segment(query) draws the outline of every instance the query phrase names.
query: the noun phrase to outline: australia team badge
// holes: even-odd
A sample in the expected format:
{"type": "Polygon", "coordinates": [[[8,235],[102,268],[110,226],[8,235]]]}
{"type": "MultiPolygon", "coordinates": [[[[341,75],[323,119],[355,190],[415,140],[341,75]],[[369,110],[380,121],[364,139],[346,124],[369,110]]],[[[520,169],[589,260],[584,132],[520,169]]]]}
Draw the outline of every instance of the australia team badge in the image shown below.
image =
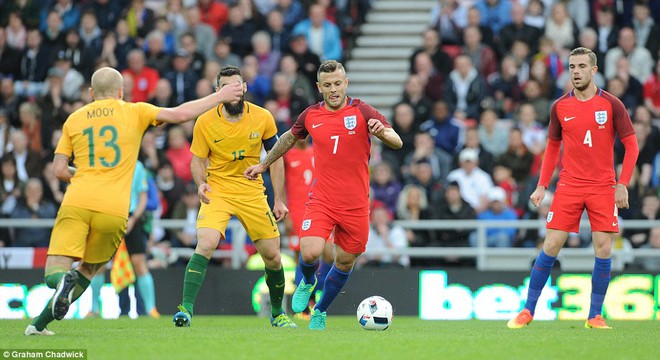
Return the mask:
{"type": "Polygon", "coordinates": [[[351,115],[353,116],[345,116],[344,119],[344,123],[345,127],[349,130],[353,130],[356,127],[357,123],[357,116],[355,115],[351,115]]]}
{"type": "Polygon", "coordinates": [[[607,122],[608,118],[607,111],[596,111],[595,114],[595,120],[599,125],[603,125],[607,122]]]}

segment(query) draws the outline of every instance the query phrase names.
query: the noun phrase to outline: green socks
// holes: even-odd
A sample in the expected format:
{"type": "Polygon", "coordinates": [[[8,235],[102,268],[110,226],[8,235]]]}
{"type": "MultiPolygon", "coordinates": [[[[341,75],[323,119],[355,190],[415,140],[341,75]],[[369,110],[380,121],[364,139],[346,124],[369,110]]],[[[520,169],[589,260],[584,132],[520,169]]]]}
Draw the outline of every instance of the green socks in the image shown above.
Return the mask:
{"type": "MultiPolygon", "coordinates": [[[[48,324],[54,320],[52,313],[52,297],[46,305],[42,313],[33,320],[32,325],[34,325],[38,331],[42,331],[48,324]]],[[[76,270],[78,275],[78,279],[73,290],[72,302],[75,302],[84,292],[90,284],[90,280],[76,270]]],[[[46,276],[46,283],[49,288],[54,281],[54,286],[51,288],[56,288],[59,281],[65,274],[65,272],[58,272],[46,276]]]]}
{"type": "Polygon", "coordinates": [[[186,268],[185,272],[183,292],[183,300],[182,305],[190,314],[192,317],[193,313],[194,304],[199,290],[204,280],[209,261],[210,260],[199,254],[195,253],[191,258],[186,268]]]}
{"type": "Polygon", "coordinates": [[[266,283],[269,289],[270,298],[271,304],[271,313],[274,318],[279,315],[283,312],[282,305],[282,301],[284,293],[285,283],[284,271],[282,267],[278,270],[272,270],[265,267],[265,275],[266,283]]]}

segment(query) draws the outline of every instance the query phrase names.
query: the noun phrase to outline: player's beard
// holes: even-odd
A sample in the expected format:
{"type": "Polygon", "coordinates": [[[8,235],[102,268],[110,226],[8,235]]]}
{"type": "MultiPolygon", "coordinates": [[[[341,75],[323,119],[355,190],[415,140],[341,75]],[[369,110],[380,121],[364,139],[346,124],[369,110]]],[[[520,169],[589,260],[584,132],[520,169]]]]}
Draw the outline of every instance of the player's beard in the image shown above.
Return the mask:
{"type": "Polygon", "coordinates": [[[244,109],[244,99],[242,98],[236,104],[226,103],[224,104],[224,108],[227,113],[233,116],[235,116],[243,113],[244,109]]]}
{"type": "Polygon", "coordinates": [[[587,89],[591,83],[591,79],[580,78],[580,86],[576,85],[575,81],[572,81],[573,83],[574,88],[579,91],[583,91],[587,89]]]}

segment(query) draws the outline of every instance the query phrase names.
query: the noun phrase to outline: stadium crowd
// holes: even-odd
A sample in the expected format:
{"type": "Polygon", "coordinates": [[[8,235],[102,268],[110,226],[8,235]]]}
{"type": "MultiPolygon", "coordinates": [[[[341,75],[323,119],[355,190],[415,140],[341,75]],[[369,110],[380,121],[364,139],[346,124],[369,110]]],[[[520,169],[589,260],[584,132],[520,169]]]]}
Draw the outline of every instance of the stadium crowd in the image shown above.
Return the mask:
{"type": "MultiPolygon", "coordinates": [[[[630,113],[637,133],[640,154],[630,191],[630,209],[620,210],[622,246],[660,248],[660,229],[625,230],[625,219],[657,219],[660,214],[660,130],[660,5],[657,1],[587,0],[439,0],[430,15],[428,29],[423,32],[423,45],[410,56],[410,71],[399,102],[393,105],[390,122],[405,144],[401,151],[375,146],[371,159],[373,228],[368,248],[420,246],[475,246],[475,236],[467,230],[413,231],[393,226],[391,220],[458,219],[512,220],[546,218],[553,188],[538,209],[527,202],[537,183],[552,102],[571,89],[566,57],[572,48],[583,45],[598,54],[597,85],[621,99],[630,113]]],[[[372,1],[368,0],[198,0],[85,0],[0,0],[0,155],[2,183],[0,197],[3,218],[54,218],[66,187],[52,173],[53,152],[67,116],[90,100],[87,90],[92,72],[103,65],[117,68],[124,76],[124,96],[127,101],[145,101],[161,106],[172,106],[212,93],[220,66],[239,65],[248,87],[247,99],[272,112],[281,132],[286,131],[305,108],[320,99],[315,87],[317,66],[325,59],[345,60],[372,1]]],[[[140,159],[150,172],[161,203],[151,216],[167,219],[196,219],[199,202],[195,185],[191,185],[190,146],[193,124],[154,128],[145,133],[140,159]]],[[[488,247],[536,247],[544,239],[544,226],[537,231],[518,231],[515,227],[487,230],[488,247]]],[[[168,253],[168,246],[195,247],[195,229],[193,225],[173,232],[152,227],[150,244],[155,253],[168,253]]],[[[0,229],[0,246],[48,247],[50,229],[0,229]]],[[[365,264],[406,266],[439,262],[399,257],[370,258],[365,254],[365,264]]],[[[571,235],[567,247],[589,246],[589,233],[571,235]]],[[[168,261],[156,257],[152,266],[166,266],[168,261]]],[[[621,163],[623,147],[617,144],[617,165],[621,163]]],[[[460,259],[444,259],[443,264],[462,264],[460,259]]]]}

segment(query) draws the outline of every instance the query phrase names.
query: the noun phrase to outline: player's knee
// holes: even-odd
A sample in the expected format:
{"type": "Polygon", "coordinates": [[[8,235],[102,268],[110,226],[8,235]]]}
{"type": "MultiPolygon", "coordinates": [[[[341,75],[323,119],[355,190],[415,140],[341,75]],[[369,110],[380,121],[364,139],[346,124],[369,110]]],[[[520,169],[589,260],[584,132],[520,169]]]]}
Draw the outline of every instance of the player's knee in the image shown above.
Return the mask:
{"type": "Polygon", "coordinates": [[[195,252],[207,258],[211,258],[218,245],[219,241],[215,241],[207,239],[200,238],[196,247],[195,252]]]}
{"type": "Polygon", "coordinates": [[[277,270],[281,267],[281,257],[279,253],[268,256],[264,256],[262,257],[264,261],[265,266],[270,269],[277,270]]]}

